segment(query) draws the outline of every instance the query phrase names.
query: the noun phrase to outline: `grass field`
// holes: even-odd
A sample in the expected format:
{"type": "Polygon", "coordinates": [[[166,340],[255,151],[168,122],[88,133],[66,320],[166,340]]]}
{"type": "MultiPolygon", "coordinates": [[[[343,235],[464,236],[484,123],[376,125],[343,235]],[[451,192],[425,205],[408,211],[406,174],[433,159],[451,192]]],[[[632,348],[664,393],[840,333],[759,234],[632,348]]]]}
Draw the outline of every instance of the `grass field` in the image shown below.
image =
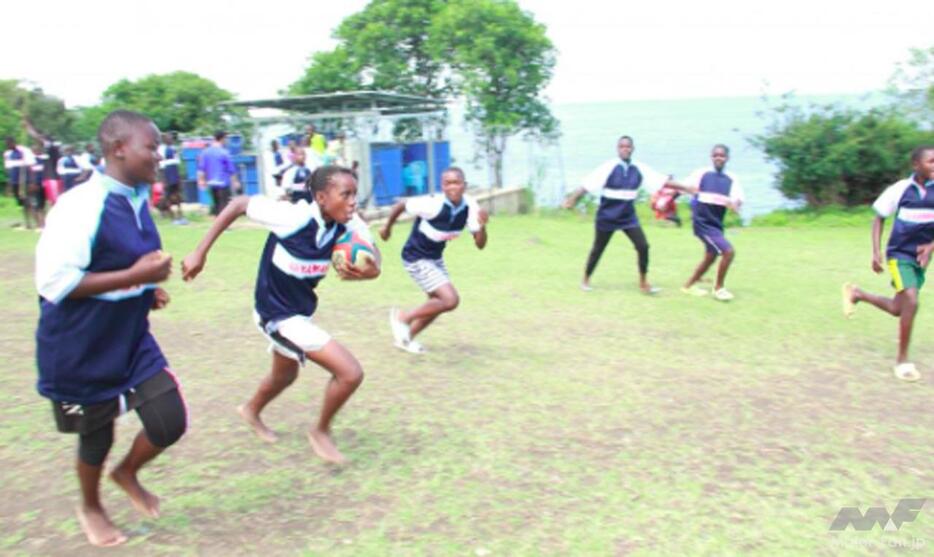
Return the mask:
{"type": "MultiPolygon", "coordinates": [[[[372,283],[342,283],[332,276],[320,285],[319,323],[356,354],[368,376],[338,419],[335,438],[350,464],[332,469],[314,458],[302,434],[318,408],[326,373],[311,367],[264,415],[282,437],[277,445],[264,445],[249,433],[235,412],[267,370],[270,358],[250,319],[255,268],[265,233],[243,227],[224,234],[198,282],[184,285],[176,273],[167,284],[173,303],[150,318],[156,336],[184,385],[192,420],[188,435],[144,471],[143,482],[163,498],[161,520],[142,519],[112,484],[103,488],[112,518],[132,536],[128,546],[105,553],[168,555],[826,555],[887,553],[901,545],[903,554],[931,555],[934,550],[934,502],[897,532],[827,531],[840,507],[885,505],[890,511],[901,497],[934,497],[934,344],[934,313],[924,292],[912,352],[925,378],[917,384],[900,383],[890,375],[896,347],[896,320],[864,306],[850,322],[840,317],[839,286],[846,279],[884,293],[888,280],[869,271],[869,227],[733,228],[730,236],[739,254],[727,284],[737,296],[729,305],[685,296],[677,290],[703,252],[689,231],[648,225],[652,280],[665,291],[651,299],[635,288],[635,255],[623,235],[613,239],[595,275],[593,293],[576,288],[592,232],[591,216],[567,215],[495,217],[489,226],[490,245],[479,253],[466,238],[451,244],[445,256],[463,301],[457,311],[440,319],[421,339],[431,352],[419,358],[393,350],[386,317],[391,305],[411,306],[422,298],[397,259],[408,229],[404,224],[384,250],[384,275],[372,283]]],[[[4,264],[0,273],[0,351],[0,470],[0,554],[91,554],[72,514],[78,487],[72,468],[76,439],[56,433],[48,403],[35,393],[34,332],[38,309],[31,275],[35,234],[2,227],[0,238],[4,264]]],[[[202,222],[188,227],[160,226],[166,248],[179,262],[206,229],[202,222]]],[[[120,420],[112,459],[124,453],[140,422],[133,415],[120,420]]]]}

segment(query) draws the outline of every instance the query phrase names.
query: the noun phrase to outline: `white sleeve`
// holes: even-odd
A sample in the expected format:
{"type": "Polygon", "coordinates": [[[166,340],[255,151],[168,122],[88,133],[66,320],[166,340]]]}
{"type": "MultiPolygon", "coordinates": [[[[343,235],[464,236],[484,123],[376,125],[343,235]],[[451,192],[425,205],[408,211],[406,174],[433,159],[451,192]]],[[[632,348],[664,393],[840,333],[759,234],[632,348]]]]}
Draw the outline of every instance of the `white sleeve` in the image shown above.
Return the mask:
{"type": "Polygon", "coordinates": [[[160,169],[164,169],[166,166],[166,149],[165,145],[159,145],[157,149],[160,156],[159,167],[160,169]]]}
{"type": "Polygon", "coordinates": [[[36,164],[37,160],[34,154],[31,149],[26,149],[20,146],[19,148],[23,155],[23,166],[30,166],[36,164]]]}
{"type": "Polygon", "coordinates": [[[98,188],[79,189],[61,197],[48,214],[43,231],[36,249],[36,266],[35,285],[41,297],[56,304],[66,298],[82,280],[90,263],[92,246],[99,224],[105,195],[98,188]]]}
{"type": "Polygon", "coordinates": [[[899,202],[906,189],[910,184],[910,180],[902,180],[886,188],[873,204],[873,208],[879,217],[886,218],[892,215],[897,211],[899,202]]]}
{"type": "Polygon", "coordinates": [[[20,167],[19,161],[15,161],[11,159],[11,151],[5,151],[3,157],[4,155],[4,168],[8,170],[12,168],[20,167]]]}
{"type": "Polygon", "coordinates": [[[426,196],[413,197],[406,200],[405,205],[406,212],[412,215],[423,218],[429,219],[437,216],[443,206],[443,198],[440,196],[434,196],[428,195],[426,196]]]}
{"type": "Polygon", "coordinates": [[[706,169],[697,169],[687,176],[684,180],[682,184],[683,185],[695,188],[699,188],[701,180],[706,172],[706,169]]]}
{"type": "Polygon", "coordinates": [[[581,185],[587,192],[593,195],[599,195],[607,180],[614,169],[619,162],[617,158],[605,162],[589,173],[583,180],[581,185]]]}
{"type": "Polygon", "coordinates": [[[348,223],[347,222],[346,228],[348,231],[357,233],[361,237],[373,246],[374,243],[372,235],[367,224],[356,212],[348,223]]]}
{"type": "Polygon", "coordinates": [[[481,230],[482,226],[479,221],[479,215],[480,207],[476,200],[471,197],[467,199],[467,204],[468,218],[466,224],[468,231],[475,234],[481,230]]]}
{"type": "Polygon", "coordinates": [[[732,181],[730,193],[730,199],[734,204],[738,206],[745,202],[744,190],[738,179],[731,175],[732,181]]]}
{"type": "Polygon", "coordinates": [[[265,227],[278,237],[286,237],[292,235],[308,223],[312,217],[311,207],[306,203],[292,203],[288,201],[278,201],[262,195],[254,195],[249,198],[246,214],[249,218],[265,227]]]}
{"type": "Polygon", "coordinates": [[[56,170],[57,174],[61,177],[65,175],[66,173],[66,169],[64,165],[65,160],[63,156],[57,162],[56,166],[56,170]]]}
{"type": "Polygon", "coordinates": [[[669,175],[662,174],[643,163],[636,164],[642,176],[642,180],[641,187],[645,189],[648,193],[653,193],[662,188],[669,179],[669,175]]]}

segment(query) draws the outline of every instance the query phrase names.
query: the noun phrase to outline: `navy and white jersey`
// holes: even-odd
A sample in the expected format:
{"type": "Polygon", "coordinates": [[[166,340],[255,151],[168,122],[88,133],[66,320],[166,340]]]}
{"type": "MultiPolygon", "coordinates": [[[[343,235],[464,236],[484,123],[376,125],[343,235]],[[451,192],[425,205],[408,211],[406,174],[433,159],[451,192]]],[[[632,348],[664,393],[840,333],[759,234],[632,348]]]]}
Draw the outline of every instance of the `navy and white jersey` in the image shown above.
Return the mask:
{"type": "Polygon", "coordinates": [[[304,200],[293,203],[286,201],[276,201],[260,195],[250,197],[246,216],[270,230],[260,261],[255,290],[255,309],[263,321],[281,320],[295,315],[310,316],[316,311],[317,299],[314,289],[329,269],[335,242],[347,231],[357,232],[367,241],[372,243],[372,237],[364,221],[356,214],[346,225],[335,222],[325,223],[318,205],[304,200]]]}
{"type": "Polygon", "coordinates": [[[109,177],[95,174],[90,180],[64,193],[50,211],[36,250],[36,286],[39,294],[40,316],[37,332],[38,392],[55,401],[92,404],[111,399],[138,385],[166,367],[167,362],[149,329],[148,314],[154,302],[154,284],[142,284],[85,298],[67,298],[87,273],[128,269],[142,256],[161,248],[160,237],[148,211],[148,188],[126,186],[109,177]]]}
{"type": "Polygon", "coordinates": [[[21,178],[21,173],[28,172],[30,166],[35,162],[35,158],[32,152],[24,146],[18,146],[14,149],[9,149],[4,152],[4,167],[6,171],[9,183],[19,185],[21,178]]]}
{"type": "Polygon", "coordinates": [[[662,187],[668,180],[668,176],[658,173],[645,164],[634,160],[624,161],[619,158],[613,158],[599,166],[584,179],[583,188],[593,195],[601,197],[596,217],[596,227],[602,231],[609,231],[636,228],[639,224],[634,205],[640,187],[645,188],[649,193],[653,193],[662,187]]]}
{"type": "Polygon", "coordinates": [[[63,181],[65,190],[67,191],[76,185],[77,178],[82,174],[83,170],[79,165],[74,155],[65,155],[57,162],[57,173],[63,181]]]}
{"type": "Polygon", "coordinates": [[[917,182],[918,178],[914,176],[901,180],[888,187],[873,204],[873,208],[880,217],[885,218],[894,215],[894,223],[888,242],[886,256],[890,258],[912,261],[917,261],[917,246],[934,241],[934,180],[930,180],[923,186],[917,182]]]}
{"type": "Polygon", "coordinates": [[[46,167],[49,160],[49,155],[42,153],[44,154],[34,154],[34,160],[29,168],[31,177],[30,182],[36,185],[41,185],[46,173],[46,167]]]}
{"type": "Polygon", "coordinates": [[[286,194],[292,202],[297,202],[301,200],[311,203],[312,199],[311,195],[306,188],[306,184],[311,175],[311,170],[304,166],[293,165],[288,167],[282,175],[281,187],[285,190],[286,194]]]}
{"type": "Polygon", "coordinates": [[[410,198],[405,203],[406,212],[416,217],[411,232],[402,252],[402,260],[412,262],[422,259],[441,259],[447,241],[456,239],[466,227],[471,233],[478,233],[481,228],[479,221],[479,204],[471,197],[464,195],[460,204],[456,207],[443,195],[430,195],[410,198]]]}
{"type": "Polygon", "coordinates": [[[158,147],[159,154],[162,158],[159,165],[163,175],[164,184],[168,186],[180,184],[180,160],[177,149],[174,145],[167,145],[163,144],[158,147]]]}
{"type": "Polygon", "coordinates": [[[696,231],[723,230],[723,220],[730,205],[739,206],[744,200],[744,194],[741,185],[734,175],[725,171],[718,171],[711,167],[706,167],[694,171],[684,180],[684,185],[697,188],[696,202],[692,203],[693,217],[693,226],[696,231]]]}

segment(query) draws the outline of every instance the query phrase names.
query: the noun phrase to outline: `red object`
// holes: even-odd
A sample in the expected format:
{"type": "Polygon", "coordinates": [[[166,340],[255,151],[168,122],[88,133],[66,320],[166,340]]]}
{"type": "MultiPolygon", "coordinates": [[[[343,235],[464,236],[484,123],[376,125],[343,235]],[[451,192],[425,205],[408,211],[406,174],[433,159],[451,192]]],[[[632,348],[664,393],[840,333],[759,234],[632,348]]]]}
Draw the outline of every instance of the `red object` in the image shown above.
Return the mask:
{"type": "Polygon", "coordinates": [[[657,220],[662,220],[676,214],[676,200],[681,193],[672,188],[663,187],[652,195],[650,201],[657,220]]]}
{"type": "Polygon", "coordinates": [[[64,188],[64,184],[63,180],[57,179],[45,179],[43,182],[43,186],[47,202],[54,204],[61,193],[63,193],[64,188]]]}
{"type": "Polygon", "coordinates": [[[152,186],[151,191],[150,206],[158,206],[160,201],[164,194],[164,185],[160,182],[155,182],[152,186]]]}

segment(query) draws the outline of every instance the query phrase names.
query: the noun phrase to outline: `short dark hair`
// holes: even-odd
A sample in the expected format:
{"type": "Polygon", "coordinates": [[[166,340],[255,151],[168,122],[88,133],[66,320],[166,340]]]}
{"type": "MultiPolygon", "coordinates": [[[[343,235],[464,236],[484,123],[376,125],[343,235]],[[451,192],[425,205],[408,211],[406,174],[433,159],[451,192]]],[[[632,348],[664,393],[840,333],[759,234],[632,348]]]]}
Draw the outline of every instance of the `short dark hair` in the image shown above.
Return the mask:
{"type": "Polygon", "coordinates": [[[450,172],[457,173],[462,181],[466,181],[466,177],[464,172],[461,167],[455,166],[449,166],[442,171],[440,175],[441,177],[445,174],[450,172]]]}
{"type": "Polygon", "coordinates": [[[98,141],[104,154],[110,153],[117,141],[122,141],[130,134],[132,129],[138,126],[149,125],[155,126],[153,122],[149,117],[137,112],[126,110],[116,110],[109,113],[104,119],[100,125],[97,135],[98,141]]]}
{"type": "Polygon", "coordinates": [[[226,137],[227,133],[228,132],[221,130],[219,130],[215,132],[213,137],[216,141],[220,141],[226,137]]]}
{"type": "Polygon", "coordinates": [[[334,177],[340,174],[344,174],[352,177],[356,179],[355,175],[351,169],[337,165],[329,165],[319,167],[311,174],[306,183],[306,189],[313,195],[318,192],[322,192],[332,185],[334,177]]]}
{"type": "Polygon", "coordinates": [[[934,144],[925,144],[917,147],[912,151],[911,155],[911,159],[912,163],[916,163],[920,161],[926,151],[934,151],[934,144]]]}
{"type": "Polygon", "coordinates": [[[730,154],[730,150],[728,146],[724,144],[720,143],[719,143],[717,144],[716,144],[712,147],[711,152],[719,148],[724,150],[724,152],[728,155],[730,154]]]}
{"type": "Polygon", "coordinates": [[[618,143],[624,140],[628,140],[632,145],[634,145],[634,141],[632,137],[628,135],[621,135],[617,141],[617,143],[618,143]]]}

